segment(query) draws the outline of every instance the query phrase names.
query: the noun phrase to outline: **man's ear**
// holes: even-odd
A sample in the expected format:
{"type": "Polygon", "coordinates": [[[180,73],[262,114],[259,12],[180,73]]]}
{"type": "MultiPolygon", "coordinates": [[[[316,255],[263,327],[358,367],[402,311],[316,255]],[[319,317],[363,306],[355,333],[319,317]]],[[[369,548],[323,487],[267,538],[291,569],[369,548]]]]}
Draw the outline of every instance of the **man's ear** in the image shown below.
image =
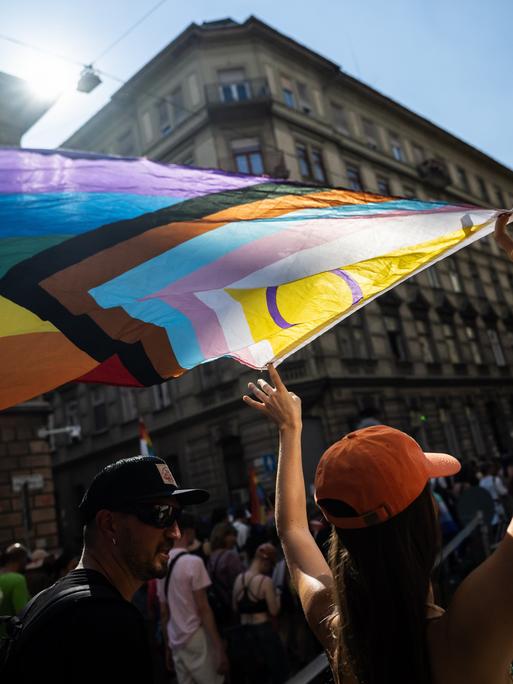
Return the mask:
{"type": "Polygon", "coordinates": [[[97,512],[95,520],[97,528],[99,532],[102,536],[107,537],[110,541],[112,538],[116,538],[116,524],[113,512],[106,509],[102,509],[97,512]]]}

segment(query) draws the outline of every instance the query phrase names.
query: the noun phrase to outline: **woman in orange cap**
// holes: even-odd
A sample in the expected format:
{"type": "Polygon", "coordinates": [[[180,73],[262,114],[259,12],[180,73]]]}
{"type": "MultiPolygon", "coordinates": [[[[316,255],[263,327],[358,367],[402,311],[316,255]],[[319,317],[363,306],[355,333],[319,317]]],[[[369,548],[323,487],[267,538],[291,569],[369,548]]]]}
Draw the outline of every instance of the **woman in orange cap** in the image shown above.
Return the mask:
{"type": "MultiPolygon", "coordinates": [[[[305,492],[301,461],[301,400],[286,388],[272,364],[268,367],[272,385],[261,379],[248,385],[255,398],[245,396],[243,401],[278,424],[280,439],[280,453],[277,478],[276,523],[291,575],[296,586],[308,623],[326,650],[337,684],[503,684],[510,680],[508,674],[513,652],[513,520],[497,551],[463,581],[446,612],[433,604],[431,576],[439,548],[439,524],[429,485],[430,477],[455,475],[461,466],[450,455],[424,453],[419,445],[405,433],[386,426],[373,426],[350,433],[327,449],[320,460],[315,477],[315,500],[332,527],[329,565],[309,532],[305,492]]],[[[504,214],[497,219],[495,236],[500,246],[513,258],[513,242],[505,230],[509,215],[504,214]]]]}

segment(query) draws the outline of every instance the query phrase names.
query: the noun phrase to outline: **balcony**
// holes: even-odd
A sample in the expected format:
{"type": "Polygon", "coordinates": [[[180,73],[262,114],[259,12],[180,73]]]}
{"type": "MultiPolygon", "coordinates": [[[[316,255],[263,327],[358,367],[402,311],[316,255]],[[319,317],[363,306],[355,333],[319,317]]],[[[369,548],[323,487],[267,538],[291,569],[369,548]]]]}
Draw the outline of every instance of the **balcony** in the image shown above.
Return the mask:
{"type": "Polygon", "coordinates": [[[424,182],[441,191],[451,184],[451,178],[446,164],[442,160],[430,158],[432,159],[427,159],[417,166],[418,175],[424,182]]]}
{"type": "Polygon", "coordinates": [[[266,78],[257,78],[228,83],[224,83],[218,82],[205,85],[205,92],[207,105],[213,114],[218,111],[222,112],[223,117],[232,110],[236,114],[240,114],[241,108],[247,109],[248,105],[254,110],[255,106],[261,108],[266,108],[270,106],[272,99],[271,93],[266,78]]]}

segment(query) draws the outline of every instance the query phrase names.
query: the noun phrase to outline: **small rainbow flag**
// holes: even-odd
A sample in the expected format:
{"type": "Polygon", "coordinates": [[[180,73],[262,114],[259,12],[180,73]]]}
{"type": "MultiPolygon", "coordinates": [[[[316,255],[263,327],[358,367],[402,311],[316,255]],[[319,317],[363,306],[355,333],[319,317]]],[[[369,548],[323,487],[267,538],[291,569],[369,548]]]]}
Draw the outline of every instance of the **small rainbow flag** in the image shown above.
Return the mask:
{"type": "Polygon", "coordinates": [[[142,418],[139,418],[139,427],[140,449],[141,455],[145,456],[149,456],[156,457],[151,438],[148,431],[142,418]]]}
{"type": "Polygon", "coordinates": [[[254,524],[264,524],[266,521],[266,511],[265,507],[266,495],[265,491],[260,483],[254,468],[250,468],[249,473],[249,484],[250,500],[251,522],[254,524]]]}

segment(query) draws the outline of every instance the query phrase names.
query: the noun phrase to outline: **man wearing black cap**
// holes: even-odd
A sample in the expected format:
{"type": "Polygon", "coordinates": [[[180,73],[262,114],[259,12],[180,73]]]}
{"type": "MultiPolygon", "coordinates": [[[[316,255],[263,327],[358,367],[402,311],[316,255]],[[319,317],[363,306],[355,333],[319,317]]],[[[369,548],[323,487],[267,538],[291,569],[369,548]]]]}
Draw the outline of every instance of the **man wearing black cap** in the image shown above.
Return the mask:
{"type": "Polygon", "coordinates": [[[179,520],[184,505],[203,503],[208,499],[208,492],[196,489],[179,489],[166,463],[157,457],[138,457],[121,460],[108,466],[95,476],[80,505],[84,526],[84,546],[80,562],[76,569],[36,597],[28,606],[15,652],[22,652],[15,662],[17,682],[33,681],[35,677],[53,682],[122,683],[152,681],[152,665],[142,620],[138,611],[130,602],[134,593],[146,580],[166,576],[168,553],[176,539],[180,538],[179,520]]]}

